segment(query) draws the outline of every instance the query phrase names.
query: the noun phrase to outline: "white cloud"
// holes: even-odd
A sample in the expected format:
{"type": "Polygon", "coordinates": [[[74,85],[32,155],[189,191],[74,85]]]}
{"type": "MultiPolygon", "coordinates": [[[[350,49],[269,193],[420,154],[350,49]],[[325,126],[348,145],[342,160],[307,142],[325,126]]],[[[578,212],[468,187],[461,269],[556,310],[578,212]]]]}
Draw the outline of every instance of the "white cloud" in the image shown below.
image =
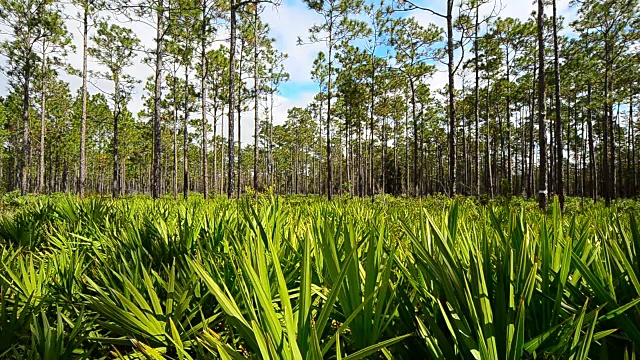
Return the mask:
{"type": "Polygon", "coordinates": [[[308,9],[301,1],[286,1],[276,8],[276,7],[267,6],[264,13],[263,18],[269,25],[271,30],[271,35],[276,38],[276,47],[281,51],[288,54],[288,58],[284,62],[287,71],[290,75],[290,81],[294,83],[305,83],[310,81],[310,73],[316,54],[320,51],[325,51],[325,45],[320,43],[303,45],[297,45],[298,36],[306,41],[308,36],[308,30],[313,24],[322,22],[322,18],[313,11],[308,9]]]}

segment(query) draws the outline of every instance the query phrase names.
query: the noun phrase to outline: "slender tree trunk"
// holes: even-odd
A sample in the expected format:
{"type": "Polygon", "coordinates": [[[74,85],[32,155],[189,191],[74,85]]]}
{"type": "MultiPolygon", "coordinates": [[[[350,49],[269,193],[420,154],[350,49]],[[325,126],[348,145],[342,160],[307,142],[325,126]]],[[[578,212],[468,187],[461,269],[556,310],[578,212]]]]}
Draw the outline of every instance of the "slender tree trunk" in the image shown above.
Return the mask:
{"type": "Polygon", "coordinates": [[[475,124],[475,195],[480,195],[480,155],[479,132],[479,60],[479,46],[478,42],[479,28],[479,17],[478,10],[479,7],[476,3],[475,14],[475,23],[474,52],[475,56],[474,60],[475,82],[475,88],[474,92],[475,98],[474,110],[475,124]]]}
{"type": "Polygon", "coordinates": [[[534,117],[536,105],[536,77],[537,63],[534,61],[533,81],[532,94],[532,101],[530,111],[529,136],[529,159],[527,183],[527,197],[530,198],[533,193],[534,171],[533,172],[534,164],[534,127],[535,117],[534,117]]]}
{"type": "Polygon", "coordinates": [[[404,143],[405,147],[405,154],[404,158],[405,162],[405,172],[404,177],[405,175],[405,192],[407,196],[411,196],[410,182],[409,151],[409,138],[408,109],[405,113],[405,139],[404,143]]]}
{"type": "MultiPolygon", "coordinates": [[[[241,194],[242,180],[242,170],[241,166],[242,158],[241,130],[241,111],[242,101],[241,92],[242,88],[238,86],[237,93],[237,100],[236,104],[237,118],[238,127],[237,136],[237,144],[238,149],[236,166],[237,166],[236,198],[239,198],[241,194]]],[[[242,80],[242,68],[244,53],[245,44],[245,40],[241,38],[241,43],[239,52],[240,56],[238,64],[238,78],[242,80]]]]}
{"type": "Polygon", "coordinates": [[[41,88],[41,109],[40,144],[39,163],[38,186],[38,192],[42,194],[44,190],[45,174],[45,145],[46,123],[46,77],[47,79],[46,70],[46,54],[44,50],[46,46],[43,40],[42,62],[41,67],[42,75],[41,88]]]}
{"type": "MultiPolygon", "coordinates": [[[[153,139],[154,143],[153,150],[153,173],[152,196],[156,200],[160,195],[160,169],[161,147],[161,127],[160,120],[161,116],[160,112],[162,92],[162,66],[164,26],[163,24],[164,16],[164,7],[163,0],[158,0],[158,7],[156,10],[157,21],[156,30],[156,47],[155,70],[154,93],[153,133],[153,139]]],[[[84,91],[86,94],[86,78],[83,82],[84,91]]],[[[86,73],[86,55],[84,65],[86,73]]],[[[85,50],[86,48],[86,39],[85,41],[85,50]]]]}
{"type": "Polygon", "coordinates": [[[537,34],[538,42],[538,66],[539,70],[538,91],[538,111],[539,133],[540,158],[539,171],[539,191],[538,195],[539,201],[539,207],[544,210],[547,206],[547,189],[546,164],[547,160],[545,120],[546,114],[545,91],[546,82],[545,77],[545,55],[544,32],[544,5],[543,0],[538,0],[537,34]]]}
{"type": "Polygon", "coordinates": [[[416,197],[418,196],[418,175],[417,171],[418,161],[418,123],[417,125],[418,118],[416,112],[416,104],[415,85],[414,80],[411,76],[409,80],[410,85],[411,95],[411,110],[412,114],[413,134],[413,147],[412,149],[413,153],[412,158],[413,162],[412,167],[412,185],[411,194],[416,197]]]}
{"type": "MultiPolygon", "coordinates": [[[[386,166],[387,152],[386,121],[386,117],[383,117],[382,122],[383,120],[382,127],[382,156],[380,170],[381,170],[382,182],[381,190],[382,194],[386,194],[386,166]]],[[[395,147],[398,144],[394,144],[395,147]]]]}
{"type": "MultiPolygon", "coordinates": [[[[274,119],[273,115],[274,101],[275,86],[275,82],[276,81],[272,80],[272,86],[270,100],[269,128],[269,142],[268,140],[269,148],[268,163],[267,170],[270,175],[270,181],[269,183],[272,187],[274,183],[273,158],[273,119],[274,119]]],[[[320,119],[322,116],[322,101],[320,104],[320,119]]],[[[321,121],[319,118],[319,124],[321,121]]]]}
{"type": "Polygon", "coordinates": [[[118,148],[119,144],[118,133],[118,123],[120,112],[119,79],[119,75],[114,74],[114,101],[113,132],[113,146],[112,150],[113,156],[113,167],[112,190],[112,195],[115,199],[120,194],[119,171],[118,167],[119,165],[118,148]]]}
{"type": "Polygon", "coordinates": [[[330,15],[329,25],[329,29],[328,66],[328,75],[327,98],[327,121],[326,125],[327,157],[327,198],[330,202],[332,198],[332,170],[331,147],[330,127],[331,121],[331,109],[332,87],[332,54],[333,42],[332,36],[333,26],[333,19],[330,15]]]}
{"type": "Polygon", "coordinates": [[[372,68],[371,79],[371,86],[370,93],[371,91],[370,120],[370,136],[371,136],[369,148],[369,183],[368,190],[371,197],[372,203],[374,200],[374,184],[373,180],[374,168],[374,158],[373,154],[374,150],[374,122],[375,88],[375,74],[376,76],[375,57],[374,53],[375,51],[375,46],[377,39],[374,38],[374,47],[371,54],[371,64],[372,68]]]}
{"type": "Polygon", "coordinates": [[[220,159],[221,159],[220,164],[220,191],[219,189],[220,194],[224,194],[225,190],[225,163],[224,159],[225,159],[224,133],[224,107],[222,107],[221,112],[221,141],[220,152],[221,150],[220,159]]]}
{"type": "Polygon", "coordinates": [[[178,145],[177,141],[178,131],[178,110],[177,87],[177,79],[174,75],[173,82],[173,93],[174,97],[173,102],[174,102],[173,121],[173,168],[172,176],[173,188],[173,195],[175,201],[178,195],[178,184],[177,180],[178,164],[178,145]]]}
{"type": "Polygon", "coordinates": [[[204,200],[209,197],[208,159],[207,138],[207,116],[206,112],[207,90],[205,81],[207,76],[206,45],[207,27],[207,19],[206,15],[207,5],[207,0],[202,0],[202,13],[201,36],[201,76],[202,126],[202,171],[203,193],[204,200]]]}
{"type": "Polygon", "coordinates": [[[230,42],[229,65],[229,109],[228,114],[229,118],[228,125],[228,152],[227,195],[230,200],[233,195],[233,182],[234,156],[235,152],[234,145],[234,122],[235,100],[235,60],[236,26],[236,6],[234,0],[231,1],[230,20],[230,42]]]}
{"type": "MultiPolygon", "coordinates": [[[[510,88],[511,84],[510,77],[509,50],[507,46],[506,53],[506,73],[507,83],[506,106],[506,118],[508,134],[507,141],[507,177],[509,186],[515,189],[515,187],[512,181],[511,146],[511,140],[512,142],[511,133],[511,109],[510,88]]],[[[504,146],[504,138],[501,133],[501,145],[504,146]]],[[[516,157],[517,159],[517,152],[516,157]]]]}
{"type": "Polygon", "coordinates": [[[218,156],[217,135],[217,110],[218,106],[217,104],[218,92],[217,87],[214,92],[213,111],[213,149],[214,153],[213,160],[213,190],[217,195],[218,193],[217,180],[218,176],[217,169],[218,164],[217,160],[218,156]]]}
{"type": "Polygon", "coordinates": [[[447,0],[447,43],[448,65],[448,79],[449,119],[449,132],[448,136],[449,148],[449,195],[453,196],[457,193],[456,174],[457,169],[456,138],[456,128],[457,124],[456,120],[455,101],[454,56],[453,27],[453,10],[454,0],[447,0]]]}
{"type": "Polygon", "coordinates": [[[189,109],[189,84],[188,69],[188,65],[185,64],[185,80],[184,103],[183,133],[183,197],[185,200],[188,198],[189,184],[188,153],[188,131],[189,109]]]}
{"type": "MultiPolygon", "coordinates": [[[[468,196],[468,192],[467,192],[469,184],[468,177],[468,166],[469,160],[468,162],[467,141],[466,137],[467,132],[466,128],[467,124],[467,116],[464,105],[462,108],[462,128],[461,126],[462,132],[461,136],[462,138],[462,157],[464,164],[464,176],[462,180],[462,189],[461,193],[468,196]]],[[[466,93],[464,78],[463,81],[462,90],[463,98],[466,93]]]]}
{"type": "Polygon", "coordinates": [[[87,115],[87,66],[88,56],[87,52],[88,46],[88,17],[89,7],[88,0],[85,0],[83,4],[83,59],[82,82],[82,109],[81,122],[80,145],[80,171],[78,185],[78,193],[80,197],[84,197],[85,193],[85,185],[87,173],[86,158],[86,137],[87,115]]]}
{"type": "Polygon", "coordinates": [[[597,181],[596,163],[593,133],[592,114],[591,95],[592,91],[591,84],[590,81],[588,85],[587,98],[587,116],[588,138],[589,149],[590,175],[590,190],[592,199],[594,203],[596,203],[598,194],[597,188],[598,180],[597,181]]]}
{"type": "Polygon", "coordinates": [[[633,93],[630,97],[630,113],[629,117],[630,125],[631,147],[632,161],[631,159],[632,164],[631,173],[631,186],[632,190],[629,195],[633,196],[637,195],[638,183],[637,184],[636,154],[636,150],[635,146],[636,142],[635,136],[634,117],[634,112],[633,93]]]}
{"type": "Polygon", "coordinates": [[[491,156],[490,152],[491,142],[490,119],[490,80],[487,76],[486,102],[486,131],[485,154],[485,171],[486,175],[485,182],[487,190],[492,198],[494,195],[493,176],[491,162],[491,156]]]}
{"type": "Polygon", "coordinates": [[[556,0],[553,0],[552,4],[553,8],[553,35],[554,57],[554,75],[555,89],[555,129],[556,151],[556,193],[557,193],[561,209],[564,209],[565,195],[564,196],[563,163],[563,149],[562,128],[560,90],[559,52],[558,48],[557,19],[556,0]]]}
{"type": "MultiPolygon", "coordinates": [[[[611,181],[608,150],[609,152],[609,114],[608,116],[609,107],[608,103],[609,99],[609,73],[608,60],[605,65],[604,90],[604,95],[605,99],[604,104],[603,123],[603,149],[602,153],[603,155],[602,176],[604,197],[606,206],[609,206],[611,201],[611,195],[610,191],[611,187],[611,181]]],[[[606,49],[605,52],[608,56],[608,52],[606,49]]]]}
{"type": "Polygon", "coordinates": [[[398,185],[401,185],[401,180],[399,175],[398,156],[398,122],[396,118],[394,118],[394,144],[393,148],[394,164],[394,181],[393,194],[397,196],[400,193],[398,185]]]}
{"type": "Polygon", "coordinates": [[[22,196],[26,195],[28,184],[28,170],[27,166],[29,149],[29,109],[30,93],[31,67],[31,63],[30,56],[27,56],[24,66],[24,81],[23,85],[22,114],[23,129],[22,140],[22,155],[20,163],[20,190],[22,196]]]}
{"type": "Polygon", "coordinates": [[[259,105],[259,90],[258,67],[258,6],[256,5],[254,9],[254,149],[253,153],[254,157],[253,170],[253,186],[256,199],[258,195],[258,145],[259,123],[258,107],[259,105]]]}
{"type": "MultiPolygon", "coordinates": [[[[581,158],[582,164],[580,192],[581,197],[584,199],[585,195],[586,185],[586,152],[585,129],[585,125],[583,120],[581,124],[581,137],[582,141],[581,152],[581,158]]],[[[584,119],[584,112],[585,111],[581,110],[581,114],[583,119],[584,119]]],[[[577,120],[577,113],[576,118],[577,120]]]]}

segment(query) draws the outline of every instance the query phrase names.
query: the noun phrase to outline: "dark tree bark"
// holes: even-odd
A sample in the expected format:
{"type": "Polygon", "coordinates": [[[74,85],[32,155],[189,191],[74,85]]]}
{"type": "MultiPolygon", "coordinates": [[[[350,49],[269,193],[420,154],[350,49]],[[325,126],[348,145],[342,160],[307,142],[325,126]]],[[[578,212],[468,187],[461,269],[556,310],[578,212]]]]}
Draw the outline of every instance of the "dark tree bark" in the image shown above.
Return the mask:
{"type": "MultiPolygon", "coordinates": [[[[161,147],[161,138],[160,107],[162,92],[163,40],[164,32],[164,7],[163,0],[158,0],[158,7],[156,10],[157,21],[156,30],[156,46],[155,71],[154,94],[153,132],[153,154],[153,173],[152,196],[156,200],[160,195],[160,169],[161,147]]],[[[86,83],[85,86],[85,92],[86,90],[86,83]]]]}
{"type": "Polygon", "coordinates": [[[555,161],[556,190],[561,208],[564,209],[564,205],[565,199],[564,195],[563,170],[563,150],[562,127],[561,111],[560,92],[560,79],[559,62],[558,45],[556,4],[556,0],[553,0],[552,4],[553,8],[553,35],[554,57],[554,66],[555,98],[555,127],[556,163],[555,161]]]}
{"type": "Polygon", "coordinates": [[[479,132],[479,54],[478,33],[479,21],[478,6],[476,6],[475,13],[475,26],[474,51],[475,57],[474,61],[475,73],[475,88],[474,92],[475,98],[474,110],[475,124],[475,195],[480,195],[480,155],[479,132]]]}
{"type": "Polygon", "coordinates": [[[259,102],[258,61],[258,33],[257,29],[258,23],[258,6],[256,5],[254,9],[254,149],[253,156],[254,154],[253,175],[253,185],[255,197],[257,200],[258,192],[258,145],[259,123],[258,106],[259,102]]]}
{"type": "Polygon", "coordinates": [[[449,179],[450,177],[449,190],[450,196],[454,196],[457,192],[456,181],[457,162],[456,149],[456,128],[455,93],[454,64],[453,21],[453,0],[447,0],[447,43],[448,65],[448,89],[449,111],[449,132],[448,136],[449,148],[449,179]]]}
{"type": "Polygon", "coordinates": [[[545,91],[546,82],[545,77],[545,55],[544,32],[544,5],[543,0],[538,0],[537,29],[538,51],[538,65],[539,69],[538,90],[538,110],[539,136],[540,156],[538,193],[539,207],[544,210],[547,206],[547,171],[546,164],[547,160],[545,120],[546,114],[545,91]]]}
{"type": "Polygon", "coordinates": [[[589,160],[590,164],[589,168],[590,176],[590,192],[594,203],[596,203],[598,194],[597,187],[598,182],[597,180],[596,163],[593,134],[592,113],[591,97],[592,91],[591,83],[589,82],[588,86],[587,95],[587,121],[588,133],[589,155],[589,160]]]}
{"type": "Polygon", "coordinates": [[[329,37],[328,60],[328,75],[327,98],[327,121],[326,125],[327,169],[327,199],[331,202],[332,196],[332,170],[331,147],[330,129],[331,119],[331,108],[332,86],[332,39],[333,16],[329,16],[329,32],[328,30],[329,37]]]}
{"type": "Polygon", "coordinates": [[[184,107],[183,130],[183,197],[185,200],[188,198],[189,184],[188,153],[188,130],[189,108],[189,84],[188,69],[188,65],[185,65],[185,76],[184,107]]]}

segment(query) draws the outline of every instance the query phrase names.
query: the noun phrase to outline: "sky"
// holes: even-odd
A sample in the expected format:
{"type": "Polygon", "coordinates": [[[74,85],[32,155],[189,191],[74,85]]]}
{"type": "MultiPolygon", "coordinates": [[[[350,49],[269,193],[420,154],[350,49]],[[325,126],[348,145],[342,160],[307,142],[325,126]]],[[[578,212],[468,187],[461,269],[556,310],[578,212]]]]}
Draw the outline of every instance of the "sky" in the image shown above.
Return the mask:
{"type": "MultiPolygon", "coordinates": [[[[314,59],[319,51],[327,51],[322,43],[297,45],[298,36],[304,39],[308,37],[308,30],[312,25],[322,23],[322,18],[310,9],[300,0],[283,0],[279,6],[266,5],[261,19],[269,24],[271,36],[276,39],[275,45],[278,50],[289,55],[284,63],[286,70],[290,75],[289,82],[281,84],[280,93],[275,97],[274,120],[275,124],[282,124],[286,120],[287,110],[295,106],[303,107],[309,103],[317,92],[317,84],[311,80],[310,73],[314,59]]],[[[142,107],[143,86],[147,78],[153,74],[153,68],[142,63],[142,53],[126,71],[141,82],[135,87],[129,108],[135,115],[142,107]]],[[[525,21],[538,6],[533,0],[499,0],[500,17],[511,17],[525,21]]],[[[82,40],[80,23],[74,20],[67,20],[67,27],[73,35],[74,50],[69,51],[68,61],[75,69],[82,69],[82,40]]],[[[134,30],[143,45],[150,48],[154,46],[155,29],[142,23],[125,23],[120,24],[134,30]]],[[[423,25],[434,23],[442,28],[446,26],[445,19],[417,10],[402,16],[413,16],[423,25]]],[[[253,125],[252,113],[243,114],[242,135],[242,144],[252,143],[253,125]]],[[[434,89],[442,88],[447,82],[446,66],[438,63],[437,70],[430,82],[434,89]]],[[[565,18],[565,24],[575,19],[575,9],[569,8],[569,0],[557,0],[558,14],[565,18]]],[[[446,0],[418,0],[417,4],[445,13],[446,0]]],[[[88,92],[110,91],[110,84],[106,81],[92,80],[88,92]]],[[[81,87],[81,78],[73,75],[61,74],[62,79],[69,83],[72,93],[81,87]]],[[[7,94],[7,79],[0,71],[0,96],[7,94]]],[[[493,5],[489,4],[481,7],[481,17],[492,11],[493,5]]],[[[78,11],[69,5],[64,12],[73,18],[78,11]]],[[[98,64],[90,60],[88,69],[101,69],[98,64]]],[[[0,66],[6,65],[6,59],[0,55],[0,66]]],[[[0,41],[8,36],[2,33],[4,29],[0,28],[0,41]]],[[[217,37],[223,38],[227,35],[220,32],[217,37]]],[[[570,31],[566,25],[565,32],[570,31]]],[[[552,12],[549,6],[547,12],[552,12]]]]}

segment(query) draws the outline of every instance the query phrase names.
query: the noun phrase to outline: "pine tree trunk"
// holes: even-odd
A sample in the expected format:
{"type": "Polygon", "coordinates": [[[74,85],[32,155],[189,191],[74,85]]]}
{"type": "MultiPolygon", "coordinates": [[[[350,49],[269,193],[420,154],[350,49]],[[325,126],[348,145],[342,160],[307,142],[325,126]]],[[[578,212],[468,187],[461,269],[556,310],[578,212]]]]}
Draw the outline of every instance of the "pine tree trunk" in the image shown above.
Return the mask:
{"type": "Polygon", "coordinates": [[[259,92],[258,69],[258,6],[256,5],[254,9],[254,149],[253,156],[254,154],[253,173],[253,188],[256,200],[258,195],[258,145],[259,123],[258,107],[259,103],[259,92]]]}
{"type": "Polygon", "coordinates": [[[555,99],[555,123],[556,157],[556,166],[555,170],[556,180],[556,191],[561,209],[564,209],[565,196],[564,195],[563,162],[563,150],[562,127],[561,111],[560,92],[560,81],[559,60],[557,18],[556,0],[553,0],[552,4],[553,8],[553,35],[554,57],[554,65],[555,99]]]}
{"type": "MultiPolygon", "coordinates": [[[[154,143],[153,150],[153,173],[152,196],[156,200],[160,195],[160,168],[161,146],[161,136],[160,111],[162,92],[162,76],[163,36],[164,27],[163,22],[164,18],[164,9],[163,0],[158,0],[158,7],[156,10],[157,21],[156,30],[156,48],[154,94],[153,132],[153,139],[154,143]]],[[[86,84],[84,84],[84,90],[86,93],[86,84]]],[[[85,57],[85,69],[86,67],[86,55],[85,57]]],[[[86,41],[85,46],[86,49],[86,41]]]]}
{"type": "Polygon", "coordinates": [[[545,55],[544,32],[544,7],[543,0],[538,0],[537,34],[538,44],[538,66],[539,70],[538,91],[538,111],[539,133],[540,158],[539,171],[538,197],[539,201],[539,207],[544,210],[547,206],[547,179],[546,174],[547,170],[546,166],[547,158],[545,120],[546,114],[545,91],[546,82],[545,77],[545,55]]]}
{"type": "Polygon", "coordinates": [[[177,87],[177,79],[174,75],[173,82],[173,92],[174,96],[173,103],[174,101],[173,118],[173,169],[172,173],[173,193],[174,200],[176,200],[178,195],[178,182],[177,178],[178,168],[178,145],[177,141],[178,133],[178,110],[177,87]]]}
{"type": "Polygon", "coordinates": [[[23,68],[24,74],[22,108],[22,120],[23,124],[22,145],[22,155],[20,163],[20,190],[22,196],[26,195],[28,188],[28,170],[27,166],[28,164],[29,142],[29,109],[30,93],[31,67],[31,61],[28,55],[23,68]]]}
{"type": "Polygon", "coordinates": [[[229,65],[229,82],[228,86],[229,96],[229,109],[228,114],[229,118],[228,125],[228,152],[227,195],[230,200],[233,195],[233,185],[234,153],[235,153],[233,136],[234,130],[235,93],[235,60],[236,26],[236,6],[234,0],[231,1],[230,22],[230,42],[229,65]]]}
{"type": "Polygon", "coordinates": [[[217,169],[218,165],[217,160],[218,156],[217,133],[217,110],[218,106],[217,104],[218,92],[216,87],[214,92],[213,111],[213,149],[214,153],[213,158],[213,190],[215,194],[218,194],[217,180],[218,176],[217,169]]]}
{"type": "Polygon", "coordinates": [[[453,196],[457,193],[456,174],[457,169],[456,138],[456,128],[457,124],[456,119],[455,103],[454,54],[453,27],[453,12],[454,0],[447,0],[447,43],[448,65],[448,89],[449,111],[449,132],[448,136],[449,148],[449,195],[453,196]]]}
{"type": "Polygon", "coordinates": [[[474,111],[475,123],[475,187],[474,189],[475,195],[480,195],[480,155],[479,132],[479,46],[478,42],[479,28],[479,16],[478,9],[479,7],[476,3],[475,14],[475,23],[474,27],[475,31],[474,44],[475,85],[474,93],[475,97],[474,111]]]}
{"type": "Polygon", "coordinates": [[[118,153],[118,145],[119,141],[118,136],[118,122],[120,113],[119,78],[118,74],[114,74],[114,101],[113,132],[113,146],[112,150],[113,158],[113,167],[112,190],[112,195],[115,199],[120,194],[119,173],[118,165],[119,160],[118,153]]]}
{"type": "Polygon", "coordinates": [[[185,200],[188,198],[189,184],[188,155],[188,130],[189,108],[189,84],[188,69],[188,65],[185,64],[185,77],[184,106],[183,131],[183,197],[185,200]]]}
{"type": "Polygon", "coordinates": [[[46,118],[46,76],[46,54],[44,50],[46,46],[44,42],[43,43],[41,75],[42,76],[41,87],[41,109],[40,144],[39,163],[38,186],[38,192],[42,194],[44,190],[45,174],[45,155],[44,157],[45,150],[46,118]]]}
{"type": "Polygon", "coordinates": [[[588,85],[587,98],[587,115],[588,137],[589,151],[590,173],[590,190],[593,201],[595,204],[597,202],[598,192],[598,186],[596,166],[596,159],[595,154],[593,133],[592,114],[591,95],[592,91],[591,84],[590,81],[588,85]]]}
{"type": "Polygon", "coordinates": [[[417,198],[418,194],[418,176],[417,172],[418,140],[418,126],[417,122],[418,120],[416,112],[416,100],[414,79],[411,77],[409,80],[410,85],[411,97],[411,110],[412,114],[413,134],[413,145],[412,152],[413,150],[412,158],[413,162],[412,167],[412,188],[410,194],[417,198]]]}
{"type": "Polygon", "coordinates": [[[203,194],[204,200],[209,197],[208,159],[207,138],[207,118],[206,111],[207,89],[205,82],[207,75],[206,46],[206,40],[207,30],[206,23],[207,19],[206,14],[207,4],[206,0],[202,0],[202,16],[201,39],[201,76],[202,126],[202,174],[203,194]]]}
{"type": "Polygon", "coordinates": [[[329,38],[328,55],[328,75],[327,98],[327,116],[326,131],[327,153],[327,199],[331,202],[332,196],[332,170],[331,147],[330,129],[331,119],[331,108],[332,86],[332,69],[333,27],[333,19],[332,14],[329,18],[329,25],[328,34],[329,38]]]}
{"type": "Polygon", "coordinates": [[[86,156],[86,144],[87,110],[87,71],[88,53],[87,55],[88,47],[88,17],[89,7],[88,0],[85,0],[83,4],[83,59],[82,82],[82,108],[81,123],[80,146],[80,172],[78,184],[78,193],[80,197],[84,197],[85,193],[85,186],[87,173],[86,156]]]}

